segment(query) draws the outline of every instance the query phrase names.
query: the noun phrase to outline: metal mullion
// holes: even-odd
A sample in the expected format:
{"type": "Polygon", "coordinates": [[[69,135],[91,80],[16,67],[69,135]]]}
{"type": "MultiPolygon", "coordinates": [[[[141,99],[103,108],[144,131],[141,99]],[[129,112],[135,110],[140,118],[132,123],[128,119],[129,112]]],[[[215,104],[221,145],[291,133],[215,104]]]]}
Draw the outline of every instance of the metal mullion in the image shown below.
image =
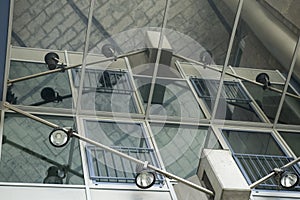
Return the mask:
{"type": "Polygon", "coordinates": [[[295,65],[297,57],[300,47],[300,37],[299,35],[296,45],[292,59],[292,61],[290,67],[289,72],[287,76],[284,88],[282,92],[282,93],[279,105],[278,106],[277,112],[275,117],[273,125],[274,127],[275,128],[278,122],[282,109],[286,94],[288,89],[289,83],[291,79],[292,74],[294,70],[295,65]]]}
{"type": "Polygon", "coordinates": [[[134,105],[137,109],[138,113],[140,113],[144,114],[145,112],[144,108],[142,104],[143,101],[141,99],[138,93],[138,90],[134,80],[133,73],[131,67],[131,66],[127,57],[124,57],[124,58],[126,65],[126,66],[128,70],[128,80],[129,80],[128,84],[130,84],[130,88],[133,89],[134,92],[132,93],[134,97],[134,105]]]}
{"type": "Polygon", "coordinates": [[[91,29],[92,25],[93,13],[95,0],[91,0],[90,3],[90,7],[88,17],[88,21],[86,33],[84,48],[82,63],[81,72],[81,77],[79,87],[77,100],[76,107],[76,114],[78,114],[81,110],[81,102],[83,89],[85,74],[86,67],[87,61],[87,57],[89,46],[89,42],[91,29]]]}
{"type": "Polygon", "coordinates": [[[150,110],[154,92],[156,79],[158,71],[159,63],[161,55],[163,42],[164,38],[164,29],[165,29],[168,17],[168,12],[170,4],[170,0],[166,0],[166,4],[165,6],[163,20],[162,24],[162,28],[160,32],[160,37],[159,37],[157,54],[156,56],[156,60],[153,72],[153,76],[151,81],[151,85],[149,93],[148,100],[146,108],[145,119],[148,119],[150,114],[150,110]]]}

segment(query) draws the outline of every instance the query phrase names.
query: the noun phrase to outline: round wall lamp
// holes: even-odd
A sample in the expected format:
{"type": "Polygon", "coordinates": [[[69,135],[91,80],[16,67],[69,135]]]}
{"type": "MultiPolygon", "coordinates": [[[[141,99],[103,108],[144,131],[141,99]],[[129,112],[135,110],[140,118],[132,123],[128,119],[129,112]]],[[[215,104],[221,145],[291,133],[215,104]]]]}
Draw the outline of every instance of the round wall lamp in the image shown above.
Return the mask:
{"type": "Polygon", "coordinates": [[[54,92],[56,91],[52,88],[50,87],[47,87],[43,88],[40,94],[42,99],[49,102],[53,101],[56,102],[62,101],[62,99],[58,92],[54,92]]]}
{"type": "Polygon", "coordinates": [[[113,45],[109,44],[105,44],[104,46],[103,44],[101,51],[102,49],[102,53],[105,57],[109,58],[110,57],[115,57],[115,61],[116,60],[115,49],[113,45]]]}
{"type": "Polygon", "coordinates": [[[57,68],[57,65],[59,61],[59,57],[58,54],[57,54],[53,52],[50,52],[46,54],[44,58],[45,62],[47,65],[49,70],[53,70],[57,68]]]}
{"type": "Polygon", "coordinates": [[[263,88],[264,90],[266,89],[271,85],[269,76],[267,76],[269,75],[265,73],[261,73],[257,75],[256,78],[256,82],[263,84],[263,88]]]}
{"type": "Polygon", "coordinates": [[[136,170],[137,174],[135,178],[135,182],[137,186],[138,187],[142,189],[146,189],[152,187],[154,184],[156,180],[156,177],[154,172],[148,169],[148,161],[145,161],[143,165],[142,164],[138,164],[136,167],[136,170]]]}
{"type": "Polygon", "coordinates": [[[296,173],[288,171],[286,171],[284,172],[279,175],[280,177],[280,185],[284,188],[292,188],[296,186],[299,182],[299,177],[296,173]]]}
{"type": "Polygon", "coordinates": [[[52,145],[56,147],[61,147],[65,146],[68,142],[70,138],[72,131],[72,129],[71,129],[68,131],[67,131],[64,129],[60,128],[56,128],[51,132],[49,136],[49,140],[51,144],[52,145]]]}
{"type": "Polygon", "coordinates": [[[44,178],[43,183],[50,184],[62,184],[63,182],[63,178],[65,178],[66,174],[64,170],[62,170],[56,166],[53,166],[49,167],[47,171],[47,175],[45,179],[44,178]]]}
{"type": "Polygon", "coordinates": [[[142,189],[146,189],[152,187],[156,180],[154,172],[149,171],[145,170],[142,171],[136,175],[135,180],[135,182],[138,187],[142,189]]]}

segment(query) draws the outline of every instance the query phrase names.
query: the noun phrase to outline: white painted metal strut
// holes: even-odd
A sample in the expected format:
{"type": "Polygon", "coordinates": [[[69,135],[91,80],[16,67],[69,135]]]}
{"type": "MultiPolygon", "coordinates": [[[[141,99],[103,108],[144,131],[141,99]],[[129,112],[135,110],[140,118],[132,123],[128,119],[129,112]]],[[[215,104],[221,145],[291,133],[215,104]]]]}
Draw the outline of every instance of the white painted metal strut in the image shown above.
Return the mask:
{"type": "MultiPolygon", "coordinates": [[[[112,148],[85,137],[75,132],[72,132],[70,136],[73,137],[77,138],[83,141],[96,146],[100,148],[104,149],[114,154],[122,157],[131,161],[135,162],[135,163],[144,165],[146,161],[142,161],[112,148]]],[[[167,177],[178,181],[193,188],[203,192],[212,196],[214,196],[214,192],[203,187],[186,180],[166,171],[149,164],[148,163],[148,168],[153,170],[167,177]]],[[[20,109],[4,101],[3,105],[7,108],[18,113],[26,116],[32,119],[49,126],[53,128],[59,128],[59,126],[53,123],[47,121],[20,109]]],[[[65,128],[62,128],[66,131],[69,132],[69,130],[65,128]]]]}

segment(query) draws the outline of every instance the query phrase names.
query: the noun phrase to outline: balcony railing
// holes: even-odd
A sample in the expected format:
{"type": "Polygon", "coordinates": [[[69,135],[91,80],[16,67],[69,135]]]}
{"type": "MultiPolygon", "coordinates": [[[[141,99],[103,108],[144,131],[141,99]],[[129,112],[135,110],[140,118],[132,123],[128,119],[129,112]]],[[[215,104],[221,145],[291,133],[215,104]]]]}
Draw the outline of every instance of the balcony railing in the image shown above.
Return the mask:
{"type": "MultiPolygon", "coordinates": [[[[112,153],[96,147],[92,146],[87,146],[86,148],[90,177],[96,184],[102,182],[128,183],[134,183],[135,178],[136,174],[136,164],[122,157],[115,155],[112,153]]],[[[154,150],[150,148],[121,147],[111,147],[119,151],[143,161],[147,161],[151,164],[155,166],[159,167],[158,161],[157,161],[154,150]]],[[[163,176],[159,174],[156,174],[157,184],[162,184],[164,180],[163,176]]]]}
{"type": "MultiPolygon", "coordinates": [[[[262,155],[245,154],[241,154],[235,153],[234,158],[242,172],[248,183],[249,184],[251,184],[272,172],[274,168],[279,168],[293,160],[293,158],[285,156],[262,155]]],[[[257,187],[255,188],[260,189],[272,189],[276,190],[278,189],[282,189],[284,188],[279,188],[280,183],[279,185],[277,178],[276,180],[276,177],[272,177],[261,184],[257,187]]],[[[299,169],[295,164],[294,167],[291,167],[286,170],[288,170],[296,173],[300,176],[299,169]]],[[[299,185],[294,188],[288,190],[295,190],[300,191],[300,187],[299,185]]]]}

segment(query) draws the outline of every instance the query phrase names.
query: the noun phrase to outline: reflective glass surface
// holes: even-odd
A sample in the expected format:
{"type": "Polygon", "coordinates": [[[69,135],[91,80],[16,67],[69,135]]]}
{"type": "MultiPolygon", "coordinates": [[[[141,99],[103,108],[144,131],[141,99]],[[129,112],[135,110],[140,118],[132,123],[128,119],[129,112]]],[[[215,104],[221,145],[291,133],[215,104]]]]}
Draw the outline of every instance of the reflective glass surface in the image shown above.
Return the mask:
{"type": "Polygon", "coordinates": [[[297,132],[279,132],[280,134],[284,139],[291,149],[295,155],[299,157],[300,155],[300,148],[299,144],[300,138],[300,134],[297,132]]]}
{"type": "MultiPolygon", "coordinates": [[[[155,115],[171,116],[182,117],[195,118],[200,119],[205,117],[199,106],[196,100],[185,81],[161,79],[157,79],[157,81],[155,84],[151,107],[150,114],[155,115]]],[[[140,93],[143,103],[145,110],[147,105],[148,101],[151,84],[151,79],[144,77],[135,77],[136,84],[140,93]]]]}
{"type": "MultiPolygon", "coordinates": [[[[49,134],[53,129],[47,126],[23,116],[21,116],[14,114],[6,114],[4,124],[4,134],[2,142],[2,146],[0,166],[0,182],[7,182],[30,183],[72,184],[83,184],[83,174],[78,140],[73,138],[69,142],[65,147],[59,148],[52,146],[49,141],[49,134]]],[[[43,116],[41,117],[63,127],[74,127],[73,119],[60,117],[51,117],[43,116]]]]}
{"type": "MultiPolygon", "coordinates": [[[[68,75],[67,73],[58,72],[56,73],[29,79],[13,83],[8,88],[7,101],[13,104],[32,106],[57,107],[55,108],[72,108],[72,97],[70,85],[68,75]]],[[[17,61],[11,61],[10,68],[9,78],[10,80],[38,73],[47,71],[47,64],[25,62],[17,61]]]]}
{"type": "Polygon", "coordinates": [[[253,154],[274,155],[284,155],[283,151],[281,149],[274,138],[273,137],[270,133],[256,132],[237,131],[229,130],[222,130],[223,134],[227,140],[231,148],[234,153],[249,154],[253,154]]]}
{"type": "Polygon", "coordinates": [[[201,152],[204,147],[204,143],[207,136],[207,128],[196,127],[190,126],[163,124],[165,125],[155,124],[151,124],[151,128],[160,153],[162,157],[166,170],[179,176],[184,178],[188,178],[196,174],[199,164],[199,160],[201,156],[201,152]]]}

